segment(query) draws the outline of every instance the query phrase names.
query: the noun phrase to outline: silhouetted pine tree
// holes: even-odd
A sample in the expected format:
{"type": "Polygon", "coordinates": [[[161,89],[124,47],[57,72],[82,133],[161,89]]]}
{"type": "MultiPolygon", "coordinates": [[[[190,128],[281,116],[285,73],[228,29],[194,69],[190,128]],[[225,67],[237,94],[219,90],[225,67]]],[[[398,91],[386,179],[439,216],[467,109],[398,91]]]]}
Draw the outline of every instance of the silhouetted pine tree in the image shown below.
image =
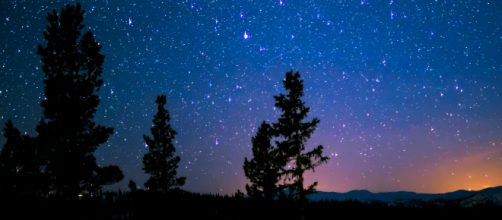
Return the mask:
{"type": "Polygon", "coordinates": [[[18,153],[23,141],[20,133],[18,129],[14,127],[12,122],[10,119],[5,125],[3,134],[6,140],[6,142],[3,147],[0,154],[0,190],[3,192],[13,192],[16,187],[16,183],[15,178],[18,172],[17,168],[19,163],[20,162],[16,161],[18,153]]]}
{"type": "Polygon", "coordinates": [[[254,198],[263,198],[266,200],[272,200],[277,196],[278,190],[278,186],[277,184],[280,179],[280,172],[281,166],[276,161],[278,150],[271,145],[271,140],[275,132],[271,126],[266,122],[262,122],[256,134],[252,139],[252,149],[253,157],[251,160],[245,159],[243,167],[245,175],[251,183],[246,185],[247,194],[254,198]]]}
{"type": "Polygon", "coordinates": [[[122,179],[122,173],[117,166],[99,167],[93,154],[100,144],[105,143],[113,131],[113,128],[98,125],[93,121],[99,102],[98,92],[103,83],[102,77],[104,56],[100,52],[101,46],[97,43],[92,32],[88,31],[82,35],[84,12],[81,8],[80,4],[64,6],[59,15],[54,9],[47,17],[48,25],[43,37],[47,40],[46,46],[39,45],[38,53],[41,57],[45,79],[44,98],[41,103],[43,110],[43,117],[36,129],[39,135],[36,140],[37,144],[43,152],[46,163],[45,171],[50,178],[50,187],[51,193],[68,196],[70,198],[74,198],[83,191],[93,192],[99,190],[103,184],[112,183],[122,179]]]}
{"type": "Polygon", "coordinates": [[[130,192],[136,192],[137,190],[137,186],[136,182],[135,182],[132,180],[130,180],[128,184],[128,188],[130,189],[130,192]]]}
{"type": "Polygon", "coordinates": [[[22,135],[17,128],[15,128],[11,120],[8,120],[4,128],[4,135],[6,142],[0,154],[0,191],[16,196],[33,195],[39,194],[43,185],[44,179],[40,169],[40,162],[37,157],[35,148],[32,143],[32,138],[26,135],[22,135]]]}
{"type": "Polygon", "coordinates": [[[177,132],[169,125],[170,119],[169,112],[165,109],[166,99],[165,94],[157,97],[156,101],[157,107],[157,112],[153,120],[153,125],[151,129],[152,137],[144,135],[145,142],[148,147],[148,152],[143,156],[144,171],[152,176],[146,181],[145,186],[148,190],[159,192],[167,192],[171,190],[176,189],[184,185],[186,178],[184,177],[177,177],[177,170],[180,157],[174,155],[175,151],[173,140],[177,132]]]}
{"type": "Polygon", "coordinates": [[[282,111],[277,123],[272,125],[280,138],[276,141],[277,147],[279,152],[275,161],[283,168],[282,179],[287,181],[287,192],[293,199],[306,200],[306,195],[315,191],[316,182],[304,189],[304,173],[308,170],[312,170],[321,164],[326,162],[329,158],[323,155],[323,146],[319,145],[309,152],[305,152],[305,143],[310,137],[319,122],[319,118],[314,118],[309,121],[304,121],[310,109],[306,106],[302,99],[304,86],[299,73],[291,71],[286,74],[283,83],[287,93],[274,96],[275,100],[275,106],[282,111]]]}

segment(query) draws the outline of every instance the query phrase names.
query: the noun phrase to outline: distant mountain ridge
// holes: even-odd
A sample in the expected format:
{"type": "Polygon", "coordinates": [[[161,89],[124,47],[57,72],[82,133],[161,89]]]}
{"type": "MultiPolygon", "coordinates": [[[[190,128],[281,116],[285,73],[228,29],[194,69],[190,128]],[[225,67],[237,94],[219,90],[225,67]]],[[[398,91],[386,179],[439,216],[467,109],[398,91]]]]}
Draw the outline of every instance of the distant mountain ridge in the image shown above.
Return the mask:
{"type": "Polygon", "coordinates": [[[476,191],[459,190],[451,192],[438,194],[418,193],[405,191],[391,192],[386,192],[374,193],[367,190],[355,190],[344,193],[332,192],[317,192],[309,196],[309,199],[313,201],[327,200],[344,201],[352,200],[357,201],[376,201],[389,203],[394,202],[418,200],[458,200],[463,205],[469,206],[470,205],[474,205],[481,202],[490,202],[502,206],[502,186],[487,188],[482,190],[476,191]]]}

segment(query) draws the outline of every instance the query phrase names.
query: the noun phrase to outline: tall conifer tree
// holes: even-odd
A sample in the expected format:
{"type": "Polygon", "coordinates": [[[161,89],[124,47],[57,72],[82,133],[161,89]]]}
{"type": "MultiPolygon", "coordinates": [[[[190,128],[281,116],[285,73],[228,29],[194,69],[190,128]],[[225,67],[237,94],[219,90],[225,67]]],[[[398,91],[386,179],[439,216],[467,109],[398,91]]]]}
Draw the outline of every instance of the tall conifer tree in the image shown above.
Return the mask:
{"type": "Polygon", "coordinates": [[[95,156],[93,154],[100,145],[106,142],[113,131],[114,128],[98,125],[93,121],[99,102],[98,92],[103,83],[102,77],[104,57],[100,51],[101,47],[96,41],[92,32],[86,31],[82,36],[84,12],[80,4],[64,6],[59,14],[55,10],[47,15],[48,25],[44,34],[46,45],[39,45],[38,53],[41,57],[45,76],[44,98],[41,103],[43,110],[43,116],[36,129],[38,133],[36,144],[40,149],[46,162],[45,171],[50,180],[49,190],[53,193],[74,198],[79,194],[85,191],[92,192],[99,190],[102,185],[119,181],[123,176],[118,166],[101,167],[97,165],[95,156]]]}
{"type": "Polygon", "coordinates": [[[248,193],[253,197],[273,199],[279,196],[286,196],[292,199],[304,201],[309,193],[315,192],[317,181],[305,188],[304,183],[304,173],[309,170],[314,170],[317,166],[327,162],[329,158],[323,155],[323,146],[320,145],[305,153],[305,144],[316,128],[319,121],[318,117],[307,121],[306,120],[310,108],[306,106],[302,99],[304,86],[299,73],[290,71],[286,75],[283,83],[287,93],[274,96],[275,102],[275,106],[282,112],[277,122],[270,125],[266,123],[262,123],[256,135],[252,140],[253,148],[252,147],[253,157],[251,160],[245,159],[244,164],[244,169],[246,177],[250,180],[251,184],[246,186],[248,193]]]}
{"type": "Polygon", "coordinates": [[[177,134],[175,130],[170,127],[170,117],[169,113],[164,107],[167,101],[165,94],[157,97],[156,101],[157,107],[157,112],[153,120],[153,125],[151,129],[151,136],[144,135],[145,142],[148,148],[148,152],[143,156],[144,171],[151,175],[145,184],[146,188],[151,191],[162,192],[167,192],[178,188],[184,185],[186,178],[184,177],[177,177],[177,170],[180,157],[174,155],[176,149],[174,148],[173,140],[177,134]]]}
{"type": "Polygon", "coordinates": [[[305,152],[305,144],[315,130],[320,120],[317,118],[307,121],[305,120],[310,110],[305,104],[302,98],[304,94],[304,85],[299,73],[291,71],[286,73],[283,83],[287,93],[274,96],[275,100],[275,106],[282,111],[277,123],[272,124],[280,138],[276,142],[279,153],[277,159],[283,168],[283,180],[287,181],[288,194],[293,198],[299,200],[305,200],[307,195],[315,191],[316,182],[306,188],[304,185],[304,173],[309,170],[313,170],[318,166],[328,161],[329,157],[323,155],[323,146],[319,145],[310,151],[305,152]],[[289,164],[291,168],[287,168],[289,164]]]}

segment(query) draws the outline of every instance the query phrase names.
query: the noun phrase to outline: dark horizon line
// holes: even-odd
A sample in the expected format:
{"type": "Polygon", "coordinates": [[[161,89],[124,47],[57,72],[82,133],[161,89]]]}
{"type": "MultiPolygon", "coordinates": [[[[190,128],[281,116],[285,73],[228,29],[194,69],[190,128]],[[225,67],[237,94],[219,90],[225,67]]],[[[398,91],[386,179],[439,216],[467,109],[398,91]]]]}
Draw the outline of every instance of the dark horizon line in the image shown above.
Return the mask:
{"type": "MultiPolygon", "coordinates": [[[[495,186],[491,186],[479,189],[474,190],[464,189],[458,189],[450,191],[438,192],[428,192],[410,191],[406,190],[388,191],[373,191],[366,189],[354,189],[346,191],[328,191],[318,190],[311,194],[320,193],[336,193],[343,194],[360,191],[365,191],[373,194],[388,193],[411,193],[427,195],[439,195],[458,192],[461,191],[474,192],[478,192],[489,189],[496,188],[502,188],[502,185],[495,186]]],[[[230,193],[207,192],[200,192],[188,190],[181,188],[179,190],[195,194],[208,195],[229,196],[233,196],[237,191],[230,193]]],[[[126,188],[126,189],[119,188],[117,189],[103,189],[103,192],[120,192],[118,191],[125,192],[130,192],[130,190],[126,188]]],[[[241,189],[237,189],[244,194],[248,193],[245,191],[241,191],[241,189]]],[[[137,190],[146,190],[142,187],[137,190]]]]}
{"type": "Polygon", "coordinates": [[[438,192],[428,192],[410,191],[406,190],[390,191],[373,191],[366,189],[355,189],[347,191],[340,192],[338,191],[323,191],[319,190],[315,192],[317,193],[321,192],[328,193],[347,193],[357,191],[366,191],[372,193],[401,193],[403,192],[421,194],[427,194],[434,195],[451,193],[461,191],[477,192],[482,191],[487,189],[498,188],[502,188],[502,185],[495,185],[497,186],[492,186],[486,187],[479,189],[473,190],[475,189],[464,189],[460,188],[455,190],[450,191],[438,192]]]}

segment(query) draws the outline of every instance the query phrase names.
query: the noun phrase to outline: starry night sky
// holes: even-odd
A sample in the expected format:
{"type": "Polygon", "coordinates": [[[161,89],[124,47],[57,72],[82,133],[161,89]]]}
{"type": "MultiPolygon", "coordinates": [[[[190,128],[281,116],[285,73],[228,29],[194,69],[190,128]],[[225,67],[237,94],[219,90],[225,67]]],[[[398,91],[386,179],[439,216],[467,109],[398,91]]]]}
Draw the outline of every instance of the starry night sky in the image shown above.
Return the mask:
{"type": "MultiPolygon", "coordinates": [[[[307,177],[308,181],[319,180],[319,191],[346,191],[354,189],[367,189],[373,191],[395,191],[442,192],[460,189],[478,189],[502,184],[502,2],[497,0],[461,1],[427,0],[289,1],[204,1],[200,0],[162,1],[82,1],[86,14],[84,22],[103,46],[102,52],[105,56],[104,85],[100,92],[101,101],[96,118],[100,124],[115,127],[115,134],[95,153],[100,164],[117,164],[122,168],[126,178],[109,189],[125,189],[129,178],[142,185],[147,177],[143,172],[141,158],[146,151],[142,136],[148,134],[155,108],[155,96],[166,93],[173,126],[178,132],[175,145],[181,158],[179,173],[188,177],[184,190],[229,194],[243,189],[246,182],[242,168],[244,157],[251,157],[251,139],[262,120],[275,121],[280,113],[274,107],[273,95],[283,92],[282,80],[286,71],[295,70],[301,72],[305,85],[305,101],[311,108],[311,115],[322,120],[308,145],[324,144],[325,153],[333,158],[307,177]]],[[[46,25],[45,13],[74,1],[0,1],[0,122],[2,126],[10,118],[20,130],[36,137],[34,129],[41,116],[40,101],[43,97],[43,75],[36,45],[45,43],[42,33],[46,25]]]]}

